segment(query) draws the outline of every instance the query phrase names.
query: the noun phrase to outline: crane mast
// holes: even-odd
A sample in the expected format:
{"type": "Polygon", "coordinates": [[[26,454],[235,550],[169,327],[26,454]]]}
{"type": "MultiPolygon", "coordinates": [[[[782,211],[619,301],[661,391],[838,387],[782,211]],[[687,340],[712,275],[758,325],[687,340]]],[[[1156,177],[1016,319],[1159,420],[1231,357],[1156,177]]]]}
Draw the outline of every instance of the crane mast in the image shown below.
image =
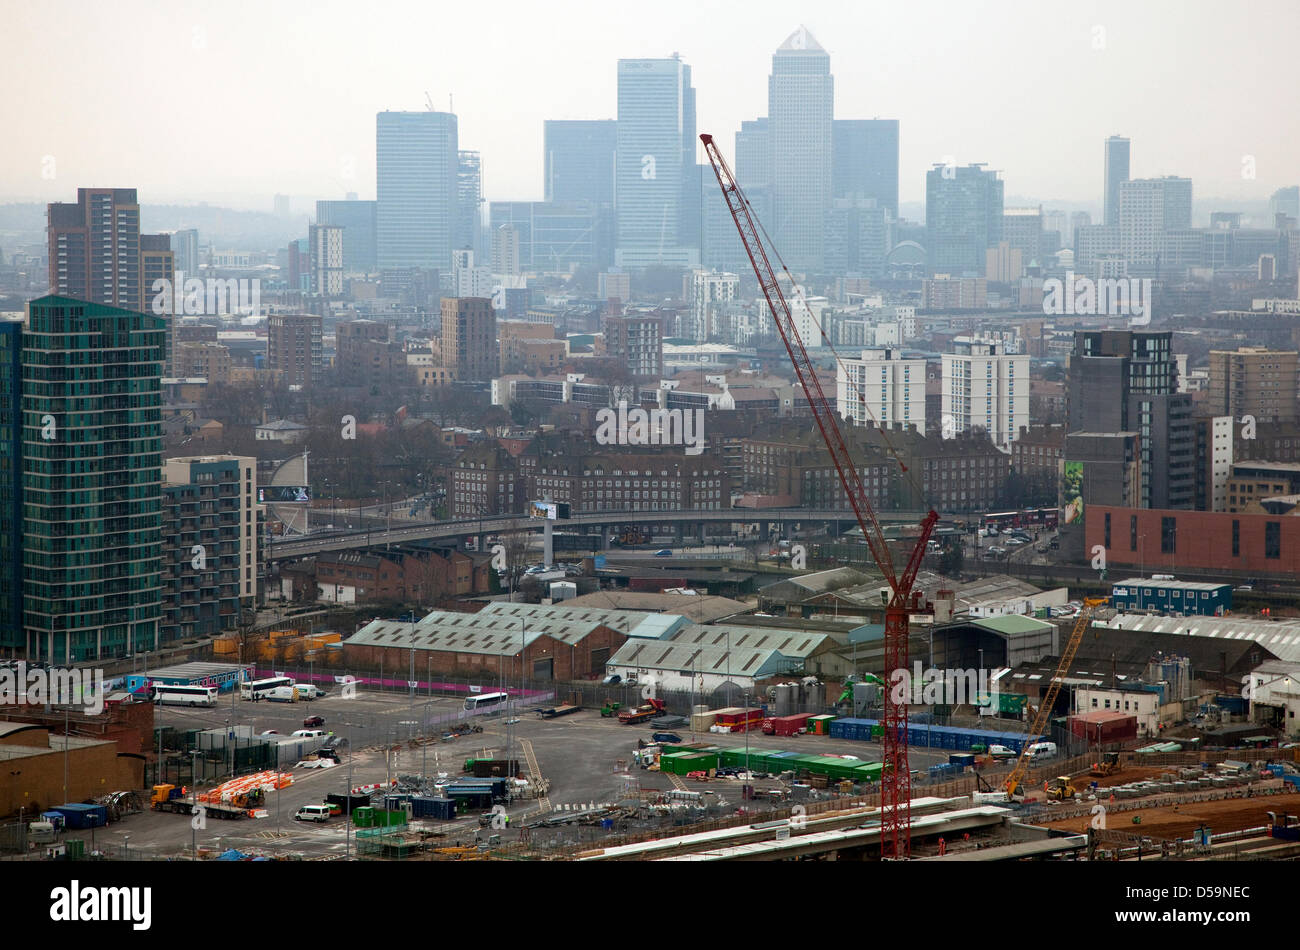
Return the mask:
{"type": "Polygon", "coordinates": [[[910,819],[911,775],[908,760],[907,694],[912,684],[908,669],[908,609],[920,609],[919,596],[911,590],[939,515],[931,509],[920,523],[920,534],[901,575],[897,573],[884,534],[841,433],[834,412],[822,388],[765,249],[745,196],[710,135],[701,133],[701,139],[772,316],[872,556],[892,590],[886,607],[884,716],[882,726],[881,857],[903,859],[910,856],[910,819]],[[899,703],[892,686],[895,671],[902,671],[907,687],[899,703]]]}

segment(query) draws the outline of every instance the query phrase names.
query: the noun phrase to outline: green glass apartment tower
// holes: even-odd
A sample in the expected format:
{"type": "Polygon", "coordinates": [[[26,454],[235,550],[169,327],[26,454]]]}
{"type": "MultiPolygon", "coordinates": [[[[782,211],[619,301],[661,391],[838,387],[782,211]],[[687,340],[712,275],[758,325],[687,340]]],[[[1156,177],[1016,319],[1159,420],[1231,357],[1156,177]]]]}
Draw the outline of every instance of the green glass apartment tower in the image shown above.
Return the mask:
{"type": "Polygon", "coordinates": [[[26,657],[63,663],[157,649],[159,640],[162,548],[161,431],[161,387],[164,323],[160,317],[60,296],[48,296],[31,302],[23,349],[23,585],[26,657]]]}
{"type": "Polygon", "coordinates": [[[986,171],[980,163],[962,167],[937,165],[926,175],[926,223],[929,273],[955,276],[983,276],[986,268],[985,251],[1002,239],[1004,184],[994,171],[986,171]]]}
{"type": "Polygon", "coordinates": [[[21,406],[22,388],[22,321],[0,319],[0,656],[18,658],[25,645],[22,628],[22,514],[21,501],[22,469],[21,406]]]}

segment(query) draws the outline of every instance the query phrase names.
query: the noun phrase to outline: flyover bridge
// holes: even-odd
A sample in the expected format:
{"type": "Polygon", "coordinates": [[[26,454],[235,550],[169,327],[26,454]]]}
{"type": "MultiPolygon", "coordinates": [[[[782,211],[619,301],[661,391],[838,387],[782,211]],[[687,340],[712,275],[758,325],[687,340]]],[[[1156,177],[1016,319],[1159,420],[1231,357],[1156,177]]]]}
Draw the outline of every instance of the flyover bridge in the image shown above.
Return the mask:
{"type": "MultiPolygon", "coordinates": [[[[715,510],[649,511],[616,511],[576,514],[570,518],[552,522],[553,530],[598,535],[603,550],[611,528],[629,525],[660,525],[670,528],[677,539],[688,533],[687,528],[694,525],[694,534],[702,538],[704,525],[721,523],[759,526],[754,538],[766,540],[775,532],[779,537],[789,525],[849,523],[856,525],[852,510],[770,509],[728,508],[715,510]]],[[[316,534],[285,541],[272,541],[266,548],[266,561],[290,560],[312,555],[401,543],[428,541],[454,541],[477,536],[481,551],[486,536],[518,531],[542,531],[544,521],[519,515],[466,518],[444,521],[370,527],[316,534]]],[[[885,512],[879,516],[888,533],[888,526],[918,524],[926,512],[885,512]]]]}

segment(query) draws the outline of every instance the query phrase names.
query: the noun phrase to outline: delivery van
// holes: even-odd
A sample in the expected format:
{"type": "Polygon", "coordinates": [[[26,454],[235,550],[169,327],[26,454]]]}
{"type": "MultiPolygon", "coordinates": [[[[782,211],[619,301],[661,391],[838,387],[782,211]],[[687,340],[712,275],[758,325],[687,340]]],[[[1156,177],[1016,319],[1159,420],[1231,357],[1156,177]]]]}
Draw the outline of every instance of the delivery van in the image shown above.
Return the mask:
{"type": "Polygon", "coordinates": [[[328,806],[323,804],[309,804],[300,807],[294,815],[295,820],[323,822],[327,821],[330,816],[330,811],[328,806]]]}

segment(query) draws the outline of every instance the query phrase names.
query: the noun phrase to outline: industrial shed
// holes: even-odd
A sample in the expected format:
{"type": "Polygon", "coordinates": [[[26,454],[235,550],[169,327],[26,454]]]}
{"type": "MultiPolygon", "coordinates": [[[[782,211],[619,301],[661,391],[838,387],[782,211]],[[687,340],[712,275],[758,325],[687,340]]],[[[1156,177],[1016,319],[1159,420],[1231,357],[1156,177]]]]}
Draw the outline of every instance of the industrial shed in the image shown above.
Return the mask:
{"type": "Polygon", "coordinates": [[[373,620],[342,644],[345,656],[358,666],[406,670],[413,650],[416,672],[463,676],[483,674],[517,680],[521,673],[534,680],[575,679],[601,672],[612,653],[627,639],[626,635],[597,620],[569,620],[553,616],[519,617],[484,612],[473,614],[436,611],[414,624],[400,620],[373,620]]]}
{"type": "Polygon", "coordinates": [[[664,690],[695,691],[699,696],[726,689],[753,690],[758,681],[803,667],[800,659],[786,656],[773,648],[747,648],[703,646],[693,643],[669,643],[628,640],[610,660],[606,671],[623,677],[636,676],[639,681],[652,676],[658,688],[664,690]]]}

